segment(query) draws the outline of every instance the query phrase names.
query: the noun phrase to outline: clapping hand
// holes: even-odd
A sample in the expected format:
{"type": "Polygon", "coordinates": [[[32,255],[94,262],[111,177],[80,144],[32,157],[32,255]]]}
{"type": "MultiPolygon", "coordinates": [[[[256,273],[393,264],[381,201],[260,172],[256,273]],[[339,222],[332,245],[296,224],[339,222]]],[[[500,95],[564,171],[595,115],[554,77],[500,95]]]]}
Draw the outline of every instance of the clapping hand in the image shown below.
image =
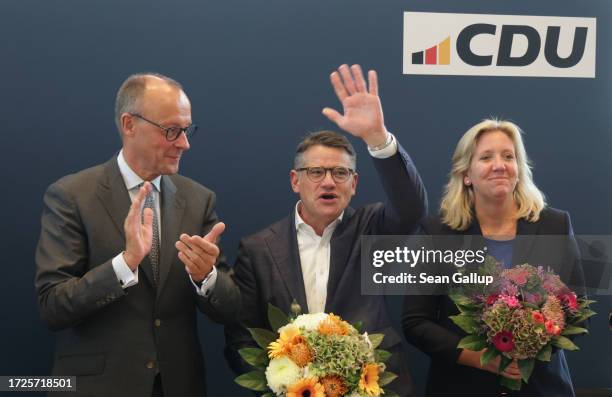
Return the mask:
{"type": "Polygon", "coordinates": [[[125,262],[132,271],[135,271],[138,266],[144,258],[150,252],[152,244],[152,232],[153,210],[150,208],[146,208],[141,212],[142,205],[147,196],[153,188],[149,182],[145,182],[141,187],[131,205],[127,216],[124,222],[124,230],[126,238],[126,247],[123,254],[125,262]]]}
{"type": "Polygon", "coordinates": [[[215,224],[207,235],[203,237],[197,235],[191,236],[187,234],[181,234],[179,240],[175,245],[178,251],[178,256],[185,266],[185,270],[191,277],[194,282],[199,282],[205,279],[212,270],[215,263],[220,253],[220,249],[217,245],[218,238],[223,232],[225,228],[225,224],[221,222],[215,224]]]}

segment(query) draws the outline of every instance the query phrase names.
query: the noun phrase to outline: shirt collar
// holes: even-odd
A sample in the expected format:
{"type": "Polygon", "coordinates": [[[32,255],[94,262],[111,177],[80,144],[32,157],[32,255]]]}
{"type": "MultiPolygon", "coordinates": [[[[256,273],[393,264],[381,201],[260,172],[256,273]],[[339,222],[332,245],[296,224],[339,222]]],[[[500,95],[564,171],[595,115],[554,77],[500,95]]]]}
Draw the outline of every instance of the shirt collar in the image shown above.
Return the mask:
{"type": "MultiPolygon", "coordinates": [[[[299,213],[299,206],[301,202],[301,200],[300,200],[296,203],[294,213],[295,211],[295,226],[296,230],[299,230],[300,226],[303,225],[310,227],[301,217],[299,213]]],[[[343,219],[344,211],[342,211],[340,215],[325,228],[327,229],[333,227],[335,228],[342,220],[343,219]]]]}
{"type": "MultiPolygon", "coordinates": [[[[119,153],[117,159],[118,164],[120,172],[122,176],[127,189],[129,191],[141,185],[144,181],[141,177],[136,174],[128,164],[125,159],[123,155],[123,148],[119,153]]],[[[161,191],[161,175],[150,181],[159,192],[161,191]]]]}

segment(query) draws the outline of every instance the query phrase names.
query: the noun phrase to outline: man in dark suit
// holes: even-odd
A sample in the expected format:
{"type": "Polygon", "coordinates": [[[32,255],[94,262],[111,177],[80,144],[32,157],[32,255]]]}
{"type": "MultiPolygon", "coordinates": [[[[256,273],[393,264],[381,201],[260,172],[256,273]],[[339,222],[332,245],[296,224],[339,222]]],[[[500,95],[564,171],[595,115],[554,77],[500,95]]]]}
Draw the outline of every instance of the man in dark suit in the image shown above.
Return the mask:
{"type": "Polygon", "coordinates": [[[426,211],[426,193],[411,159],[394,137],[385,128],[375,72],[369,71],[369,90],[358,65],[343,65],[331,77],[331,82],[344,108],[344,115],[326,107],[322,112],[343,129],[366,143],[387,196],[386,202],[367,205],[357,209],[350,208],[349,203],[356,190],[358,176],[355,170],[355,153],[353,147],[343,135],[328,131],[311,134],[298,146],[294,167],[290,172],[291,187],[301,198],[290,216],[242,240],[235,268],[235,279],[241,290],[243,302],[238,323],[226,327],[226,357],[234,370],[239,373],[249,370],[237,353],[239,349],[254,344],[245,327],[269,328],[266,314],[268,301],[288,314],[294,299],[304,312],[333,312],[351,323],[363,321],[363,331],[386,333],[382,347],[394,353],[386,366],[400,377],[389,386],[402,396],[410,396],[413,388],[399,334],[392,328],[383,296],[360,295],[360,236],[374,234],[409,234],[426,211]]]}
{"type": "Polygon", "coordinates": [[[191,105],[180,84],[161,74],[132,75],[125,81],[117,93],[116,120],[123,143],[122,150],[108,162],[65,177],[51,185],[45,194],[41,233],[36,253],[36,285],[42,319],[56,334],[56,350],[52,375],[77,376],[75,396],[205,396],[204,363],[198,339],[195,313],[196,307],[216,322],[227,323],[233,319],[239,306],[239,290],[225,271],[214,266],[220,253],[215,241],[225,228],[215,215],[215,194],[191,179],[177,175],[181,154],[189,148],[189,138],[197,128],[191,123],[191,105]]]}

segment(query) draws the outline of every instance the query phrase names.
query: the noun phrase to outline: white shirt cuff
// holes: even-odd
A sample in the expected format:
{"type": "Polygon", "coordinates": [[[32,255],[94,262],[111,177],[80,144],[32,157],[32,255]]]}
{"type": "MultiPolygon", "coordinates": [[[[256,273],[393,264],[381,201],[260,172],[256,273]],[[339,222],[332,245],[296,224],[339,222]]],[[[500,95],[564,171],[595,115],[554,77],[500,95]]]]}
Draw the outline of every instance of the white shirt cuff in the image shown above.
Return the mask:
{"type": "Polygon", "coordinates": [[[127,264],[123,256],[123,252],[122,252],[112,259],[112,266],[121,285],[123,289],[130,287],[138,283],[138,267],[133,273],[127,264]]]}
{"type": "Polygon", "coordinates": [[[216,284],[217,276],[217,270],[215,266],[213,266],[212,270],[204,280],[203,279],[200,287],[196,284],[190,276],[190,280],[196,289],[197,294],[203,297],[208,297],[213,290],[216,284]]]}
{"type": "Polygon", "coordinates": [[[372,156],[379,159],[383,159],[388,158],[396,154],[398,149],[397,143],[396,139],[393,134],[389,133],[391,137],[391,143],[387,146],[382,149],[373,151],[368,146],[368,150],[371,156],[372,156]]]}

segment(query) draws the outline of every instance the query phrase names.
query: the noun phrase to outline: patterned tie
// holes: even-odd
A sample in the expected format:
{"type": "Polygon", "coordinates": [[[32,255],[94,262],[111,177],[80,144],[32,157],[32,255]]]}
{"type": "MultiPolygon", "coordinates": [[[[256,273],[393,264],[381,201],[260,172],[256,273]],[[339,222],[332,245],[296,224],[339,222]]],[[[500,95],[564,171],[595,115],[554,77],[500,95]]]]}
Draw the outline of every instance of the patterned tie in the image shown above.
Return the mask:
{"type": "Polygon", "coordinates": [[[154,193],[155,187],[153,186],[152,190],[146,197],[143,209],[148,208],[152,209],[153,213],[152,230],[152,244],[149,256],[153,272],[154,284],[157,285],[159,281],[159,255],[160,249],[158,220],[156,211],[154,193]]]}

